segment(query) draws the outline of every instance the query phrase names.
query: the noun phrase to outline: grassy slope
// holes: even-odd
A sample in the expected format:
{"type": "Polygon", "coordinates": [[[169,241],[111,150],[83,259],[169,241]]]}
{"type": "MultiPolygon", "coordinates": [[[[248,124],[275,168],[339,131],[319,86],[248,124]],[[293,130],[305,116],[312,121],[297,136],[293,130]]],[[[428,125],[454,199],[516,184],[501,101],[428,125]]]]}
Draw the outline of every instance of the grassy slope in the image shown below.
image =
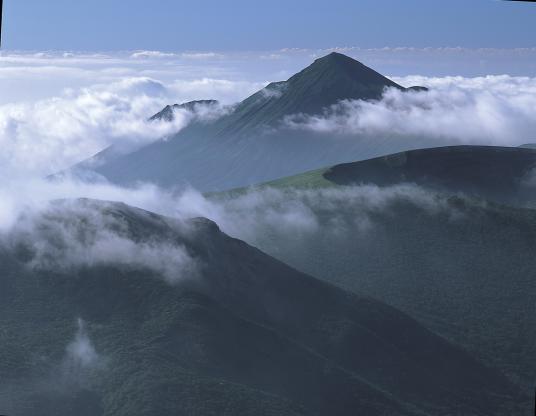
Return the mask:
{"type": "Polygon", "coordinates": [[[384,186],[407,182],[415,183],[435,189],[472,194],[480,198],[486,198],[502,202],[512,202],[509,198],[518,198],[517,191],[525,192],[527,184],[523,181],[530,180],[530,174],[536,166],[536,150],[529,148],[522,148],[483,146],[445,146],[447,147],[429,148],[403,152],[357,162],[341,164],[323,169],[316,170],[270,182],[266,185],[277,187],[306,187],[310,188],[369,183],[384,186]]]}

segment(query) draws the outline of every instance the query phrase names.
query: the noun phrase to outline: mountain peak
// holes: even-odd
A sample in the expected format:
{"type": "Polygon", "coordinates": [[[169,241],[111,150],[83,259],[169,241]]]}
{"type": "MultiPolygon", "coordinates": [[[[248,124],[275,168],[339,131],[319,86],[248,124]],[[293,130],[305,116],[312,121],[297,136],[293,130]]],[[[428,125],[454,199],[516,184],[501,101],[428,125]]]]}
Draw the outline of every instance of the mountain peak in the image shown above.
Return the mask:
{"type": "Polygon", "coordinates": [[[358,61],[346,55],[337,52],[333,52],[316,60],[308,67],[290,79],[289,81],[305,77],[311,78],[313,82],[327,82],[330,86],[337,83],[341,88],[340,92],[341,98],[354,99],[376,99],[380,98],[385,88],[391,87],[400,89],[404,88],[358,61]],[[357,87],[357,91],[351,91],[357,87]]]}
{"type": "MultiPolygon", "coordinates": [[[[334,145],[334,141],[321,138],[327,133],[314,134],[305,130],[293,129],[286,118],[298,115],[320,115],[333,106],[346,101],[381,100],[386,89],[408,90],[357,61],[338,52],[318,59],[309,66],[286,81],[272,83],[233,107],[231,111],[212,121],[199,123],[194,122],[168,140],[159,140],[130,154],[96,167],[97,172],[112,181],[128,184],[139,181],[157,182],[160,186],[174,186],[185,181],[203,191],[220,190],[266,181],[324,165],[331,165],[348,161],[350,153],[356,155],[377,156],[381,144],[364,145],[364,139],[359,138],[357,143],[346,141],[334,145]],[[229,160],[239,168],[229,170],[229,160]],[[311,137],[309,144],[301,138],[305,136],[311,137]],[[268,149],[269,156],[264,156],[264,149],[268,149]],[[139,166],[145,167],[141,172],[139,166]]],[[[173,113],[170,108],[155,118],[161,118],[173,113]]],[[[392,150],[404,150],[404,146],[393,143],[392,150]]]]}
{"type": "Polygon", "coordinates": [[[345,63],[358,63],[362,65],[364,65],[360,62],[346,55],[342,54],[338,52],[332,52],[322,57],[318,58],[315,62],[323,62],[340,63],[344,64],[345,63]]]}
{"type": "Polygon", "coordinates": [[[278,98],[279,103],[278,107],[286,114],[298,113],[317,114],[332,105],[344,100],[377,100],[381,98],[386,88],[395,88],[401,90],[406,89],[353,58],[336,52],[333,52],[314,61],[311,65],[281,84],[279,90],[284,92],[278,98]]]}
{"type": "Polygon", "coordinates": [[[378,75],[378,73],[352,57],[336,52],[331,52],[331,53],[315,60],[308,68],[324,69],[329,68],[333,70],[337,70],[345,72],[356,77],[360,74],[368,72],[373,72],[378,75]]]}

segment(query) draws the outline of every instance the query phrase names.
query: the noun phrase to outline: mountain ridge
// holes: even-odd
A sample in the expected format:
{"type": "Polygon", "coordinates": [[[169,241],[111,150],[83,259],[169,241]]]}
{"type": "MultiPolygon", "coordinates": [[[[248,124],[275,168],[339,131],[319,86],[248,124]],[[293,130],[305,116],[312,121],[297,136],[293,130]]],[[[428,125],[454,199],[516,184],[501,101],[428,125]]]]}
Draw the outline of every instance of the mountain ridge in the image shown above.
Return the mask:
{"type": "Polygon", "coordinates": [[[179,110],[183,110],[188,111],[194,113],[198,107],[204,106],[205,107],[210,107],[219,105],[219,101],[210,99],[206,100],[197,100],[186,102],[179,104],[168,105],[163,109],[159,112],[149,118],[149,121],[165,121],[170,122],[174,120],[174,111],[179,110]]]}
{"type": "Polygon", "coordinates": [[[56,203],[35,218],[37,234],[11,235],[16,250],[1,250],[0,320],[7,338],[0,346],[2,373],[17,376],[0,379],[0,406],[15,416],[34,416],[37,411],[63,416],[92,409],[95,415],[148,415],[158,413],[217,415],[328,415],[349,416],[361,412],[368,415],[417,416],[427,411],[442,416],[464,408],[464,415],[497,414],[503,406],[514,410],[518,390],[499,373],[478,363],[468,354],[425,329],[405,315],[370,298],[352,294],[304,274],[221,232],[212,221],[197,218],[186,223],[121,204],[95,200],[64,201],[56,203]],[[91,243],[97,225],[139,244],[179,244],[202,265],[199,276],[170,284],[154,269],[118,263],[104,263],[67,269],[38,269],[25,266],[29,259],[41,252],[31,249],[43,237],[62,248],[56,237],[77,236],[70,244],[91,243]],[[89,367],[75,355],[65,364],[65,351],[92,351],[91,360],[102,358],[102,366],[89,367]],[[56,391],[38,388],[50,373],[54,380],[66,380],[68,388],[58,384],[56,391]],[[85,344],[83,350],[67,348],[77,330],[85,344]],[[13,405],[5,406],[6,390],[13,405]]]}
{"type": "Polygon", "coordinates": [[[412,183],[442,192],[451,193],[463,193],[470,196],[514,205],[528,203],[531,199],[530,189],[536,186],[536,150],[532,148],[470,145],[458,145],[411,150],[360,161],[341,164],[270,182],[267,186],[300,186],[307,187],[316,185],[323,186],[345,186],[369,184],[383,187],[406,183],[412,183]]]}
{"type": "MultiPolygon", "coordinates": [[[[252,237],[248,241],[276,258],[317,277],[359,293],[363,292],[401,309],[426,326],[502,371],[527,391],[531,391],[536,370],[532,358],[536,352],[536,335],[532,328],[536,323],[536,311],[533,300],[536,295],[536,286],[532,271],[536,266],[532,253],[536,250],[536,217],[533,174],[536,163],[536,150],[488,146],[454,146],[404,152],[373,159],[320,169],[258,186],[209,196],[225,206],[227,199],[239,207],[241,197],[264,201],[264,206],[254,206],[258,221],[252,237]],[[315,225],[314,230],[294,235],[263,221],[262,212],[281,211],[297,205],[315,225]]],[[[532,403],[526,401],[527,412],[532,403]]]]}
{"type": "Polygon", "coordinates": [[[141,182],[152,182],[164,187],[175,187],[187,184],[202,191],[216,191],[254,184],[324,166],[383,154],[393,149],[398,150],[422,147],[426,140],[422,138],[411,139],[407,142],[350,135],[333,138],[331,133],[325,134],[290,128],[285,122],[286,117],[298,114],[318,114],[343,100],[379,100],[387,87],[414,94],[415,89],[406,89],[357,61],[336,52],[318,60],[286,81],[273,83],[236,105],[231,112],[212,122],[192,123],[176,135],[150,144],[129,154],[110,159],[94,168],[98,175],[120,185],[131,185],[141,182]]]}

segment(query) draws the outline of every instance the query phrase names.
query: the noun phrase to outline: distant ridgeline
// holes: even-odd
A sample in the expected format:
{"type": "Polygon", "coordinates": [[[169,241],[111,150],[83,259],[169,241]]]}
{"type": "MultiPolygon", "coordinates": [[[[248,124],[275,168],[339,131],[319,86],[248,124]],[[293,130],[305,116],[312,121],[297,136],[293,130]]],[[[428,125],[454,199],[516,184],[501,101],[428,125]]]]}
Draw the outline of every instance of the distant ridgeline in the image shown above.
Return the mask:
{"type": "Polygon", "coordinates": [[[528,145],[519,148],[487,146],[472,146],[466,145],[414,150],[362,161],[338,165],[324,171],[323,176],[327,181],[337,185],[346,185],[373,184],[381,186],[389,186],[405,183],[414,183],[427,188],[450,193],[460,193],[497,202],[521,205],[536,201],[536,148],[528,145]]]}
{"type": "MultiPolygon", "coordinates": [[[[338,53],[333,53],[316,61],[310,66],[286,81],[273,83],[240,103],[216,120],[194,122],[173,137],[153,143],[128,154],[118,154],[111,148],[104,151],[94,160],[87,161],[72,170],[88,178],[101,177],[118,184],[126,185],[142,181],[169,187],[187,183],[202,191],[216,191],[254,184],[324,166],[376,156],[399,150],[425,146],[424,139],[394,141],[385,138],[358,136],[332,138],[333,133],[316,133],[308,130],[292,128],[285,120],[290,116],[319,115],[334,105],[346,100],[379,100],[387,88],[410,92],[427,90],[421,86],[406,89],[357,61],[338,53]],[[80,173],[92,169],[92,174],[80,173]]],[[[150,119],[172,121],[174,111],[199,109],[219,105],[214,100],[205,100],[167,107],[150,119]]]]}
{"type": "Polygon", "coordinates": [[[520,146],[521,148],[536,149],[536,143],[526,143],[528,144],[524,144],[520,146]]]}
{"type": "Polygon", "coordinates": [[[194,112],[201,107],[214,107],[219,105],[219,102],[216,100],[198,100],[180,104],[170,105],[166,106],[163,110],[148,119],[154,121],[161,120],[170,122],[174,120],[175,116],[175,111],[182,110],[194,112]]]}

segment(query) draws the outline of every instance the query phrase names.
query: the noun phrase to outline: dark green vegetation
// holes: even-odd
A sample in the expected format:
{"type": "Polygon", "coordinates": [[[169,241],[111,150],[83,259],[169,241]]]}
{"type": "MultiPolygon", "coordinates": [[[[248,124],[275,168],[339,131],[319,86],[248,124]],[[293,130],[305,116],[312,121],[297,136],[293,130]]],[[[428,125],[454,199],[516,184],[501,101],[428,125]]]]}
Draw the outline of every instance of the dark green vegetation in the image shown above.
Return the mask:
{"type": "Polygon", "coordinates": [[[22,223],[2,239],[0,269],[0,412],[15,416],[62,415],[286,415],[514,415],[521,414],[515,405],[520,393],[495,370],[484,367],[461,349],[454,347],[400,312],[370,298],[347,292],[294,270],[238,240],[225,236],[212,221],[197,219],[184,223],[119,204],[83,200],[56,203],[45,211],[21,218],[22,223]],[[170,285],[153,267],[170,260],[163,258],[144,267],[106,257],[108,262],[89,262],[83,253],[106,254],[109,250],[95,250],[96,235],[104,230],[112,236],[150,247],[178,245],[199,265],[196,277],[184,276],[170,285]],[[44,261],[61,258],[61,252],[76,246],[87,248],[77,253],[86,261],[61,268],[44,261]],[[49,259],[45,250],[53,249],[54,259],[49,259]],[[44,235],[46,246],[39,243],[44,235]]]}
{"type": "MultiPolygon", "coordinates": [[[[254,184],[298,173],[323,166],[371,157],[391,152],[424,146],[426,142],[423,138],[407,140],[392,140],[388,137],[383,138],[359,136],[349,134],[317,133],[308,130],[291,128],[285,121],[286,117],[302,114],[315,115],[321,114],[331,106],[345,100],[379,100],[387,87],[404,91],[420,91],[416,88],[406,89],[360,63],[344,55],[333,53],[316,61],[310,66],[286,81],[273,83],[240,103],[229,113],[212,122],[194,122],[175,136],[151,144],[126,155],[119,156],[110,149],[104,153],[113,157],[101,158],[83,164],[77,167],[91,170],[113,182],[120,184],[130,184],[142,181],[155,183],[167,187],[173,187],[185,182],[202,191],[216,191],[254,184]]],[[[167,119],[171,117],[171,106],[154,117],[167,119]]]]}
{"type": "Polygon", "coordinates": [[[483,146],[458,146],[410,151],[366,161],[335,166],[323,175],[325,179],[338,185],[349,185],[359,183],[371,183],[381,186],[386,186],[406,182],[415,183],[433,189],[450,192],[459,192],[501,202],[514,203],[530,200],[533,196],[531,190],[536,190],[536,151],[531,149],[483,146]]]}
{"type": "Polygon", "coordinates": [[[380,186],[389,186],[404,183],[414,183],[427,188],[449,193],[459,193],[504,203],[519,204],[530,202],[536,189],[536,150],[525,148],[482,146],[452,146],[408,151],[358,162],[343,164],[272,182],[267,185],[279,187],[301,187],[344,186],[364,184],[372,184],[380,186]]]}
{"type": "Polygon", "coordinates": [[[465,349],[488,365],[498,369],[530,393],[533,389],[536,372],[536,228],[536,210],[487,202],[485,198],[507,201],[530,200],[531,189],[522,183],[536,162],[536,154],[533,150],[484,147],[459,147],[415,151],[321,170],[275,182],[269,185],[282,190],[287,205],[299,201],[313,212],[320,226],[308,232],[292,233],[259,222],[254,243],[264,251],[305,272],[360,294],[366,294],[404,311],[433,331],[465,349]],[[421,186],[391,186],[411,181],[421,186]],[[370,183],[375,186],[351,186],[370,183]],[[470,197],[456,194],[469,193],[470,197]]]}

